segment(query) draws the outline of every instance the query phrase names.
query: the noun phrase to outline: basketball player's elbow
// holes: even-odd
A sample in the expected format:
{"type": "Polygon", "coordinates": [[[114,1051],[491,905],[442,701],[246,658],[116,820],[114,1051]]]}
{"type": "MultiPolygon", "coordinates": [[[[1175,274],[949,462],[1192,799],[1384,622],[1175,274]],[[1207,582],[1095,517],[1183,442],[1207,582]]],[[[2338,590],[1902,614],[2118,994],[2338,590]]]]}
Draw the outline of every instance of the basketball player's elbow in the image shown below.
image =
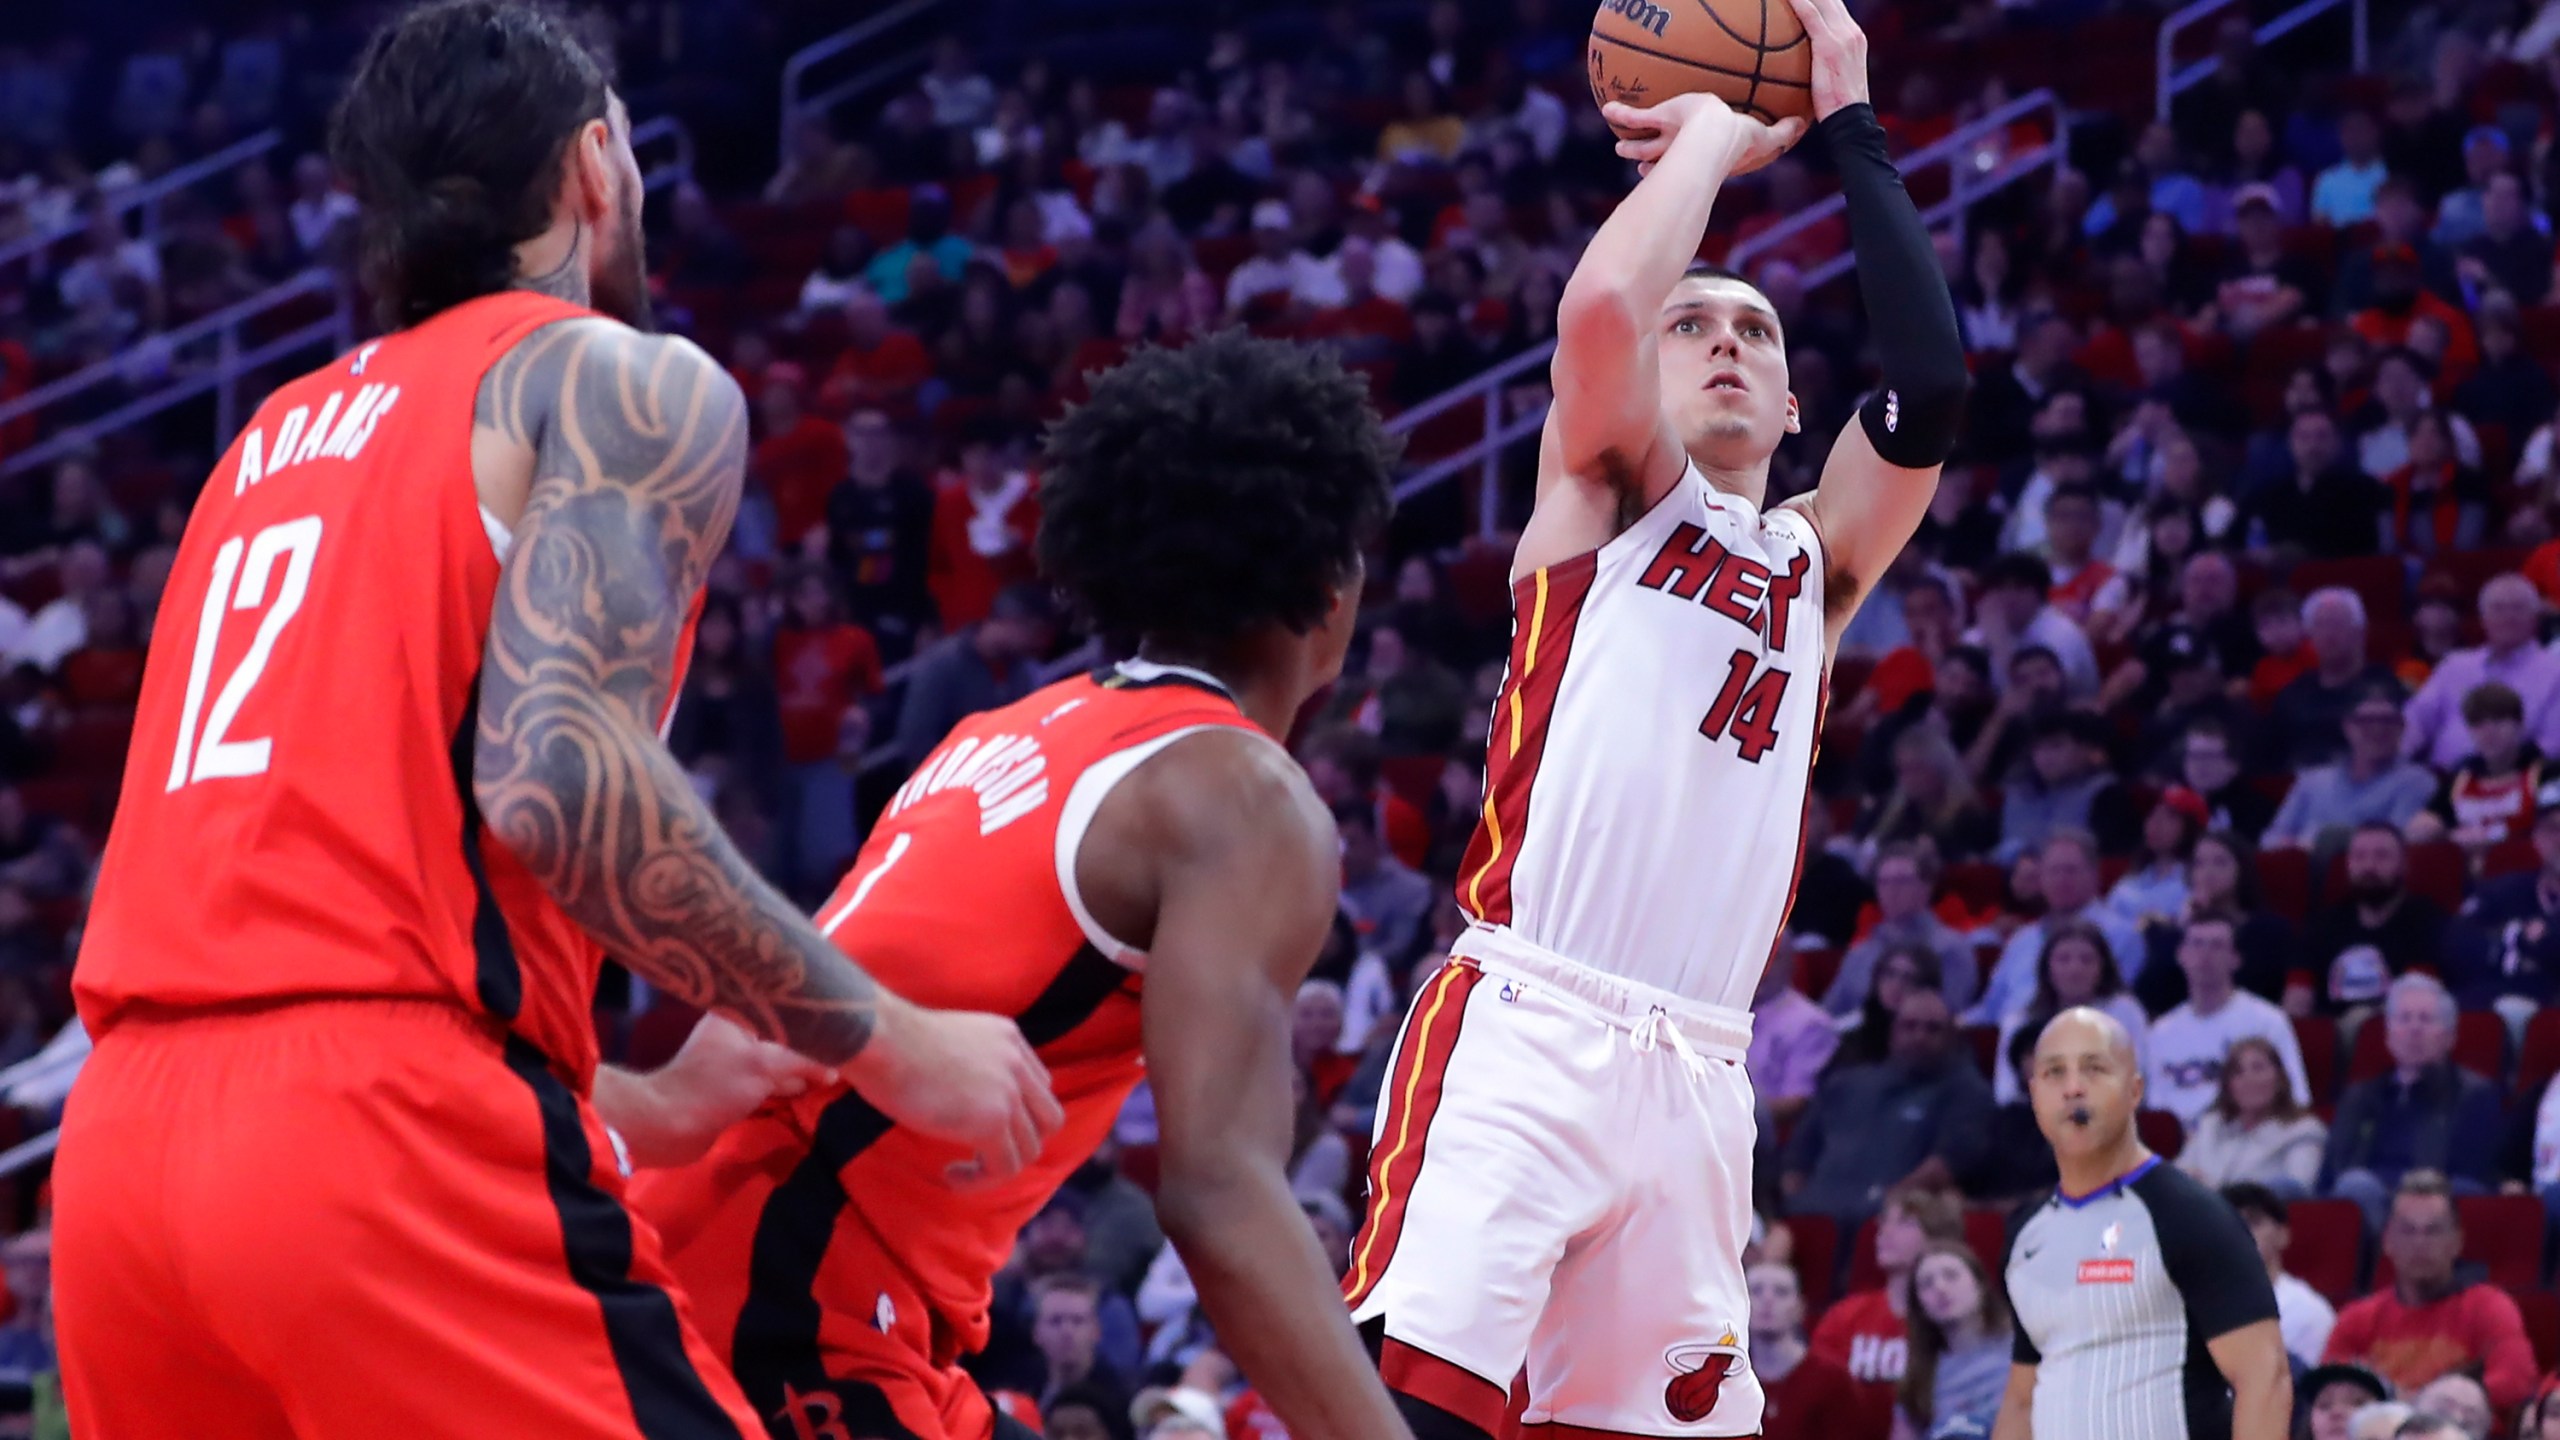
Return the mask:
{"type": "Polygon", "coordinates": [[[1212,1142],[1205,1144],[1167,1144],[1163,1149],[1155,1206],[1159,1227],[1180,1251],[1188,1251],[1223,1234],[1233,1223],[1242,1199],[1256,1185],[1255,1160],[1239,1147],[1212,1142]]]}

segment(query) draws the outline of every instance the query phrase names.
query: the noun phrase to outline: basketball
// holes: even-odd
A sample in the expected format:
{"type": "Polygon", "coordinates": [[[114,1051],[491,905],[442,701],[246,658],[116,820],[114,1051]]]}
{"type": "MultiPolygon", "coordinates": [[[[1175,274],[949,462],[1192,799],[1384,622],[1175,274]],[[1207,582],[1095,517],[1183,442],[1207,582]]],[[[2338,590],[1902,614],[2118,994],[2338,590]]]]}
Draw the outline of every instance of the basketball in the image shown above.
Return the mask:
{"type": "Polygon", "coordinates": [[[1638,107],[1651,106],[1678,94],[1702,91],[1717,95],[1737,110],[1769,123],[1791,116],[1811,117],[1810,73],[1813,48],[1788,0],[1602,0],[1593,21],[1588,48],[1588,79],[1596,103],[1615,101],[1638,107]]]}

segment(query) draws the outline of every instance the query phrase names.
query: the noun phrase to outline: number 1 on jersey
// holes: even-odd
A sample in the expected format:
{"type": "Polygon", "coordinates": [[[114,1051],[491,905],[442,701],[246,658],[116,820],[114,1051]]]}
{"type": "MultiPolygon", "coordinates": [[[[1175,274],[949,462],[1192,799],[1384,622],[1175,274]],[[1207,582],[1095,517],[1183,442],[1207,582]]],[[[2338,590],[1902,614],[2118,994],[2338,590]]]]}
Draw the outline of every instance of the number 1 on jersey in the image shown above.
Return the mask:
{"type": "Polygon", "coordinates": [[[1779,742],[1774,723],[1791,677],[1788,673],[1772,668],[1754,673],[1758,657],[1751,651],[1737,649],[1730,658],[1728,675],[1698,729],[1710,741],[1731,733],[1743,761],[1756,763],[1779,742]]]}
{"type": "Polygon", "coordinates": [[[266,667],[279,635],[299,609],[305,596],[323,526],[317,515],[269,526],[246,542],[235,536],[218,549],[198,628],[167,788],[170,792],[196,781],[257,775],[269,769],[271,739],[230,740],[226,733],[266,667]],[[202,711],[225,611],[257,609],[262,604],[268,607],[248,649],[206,715],[202,711]],[[272,603],[268,604],[268,584],[280,558],[286,565],[272,603]]]}

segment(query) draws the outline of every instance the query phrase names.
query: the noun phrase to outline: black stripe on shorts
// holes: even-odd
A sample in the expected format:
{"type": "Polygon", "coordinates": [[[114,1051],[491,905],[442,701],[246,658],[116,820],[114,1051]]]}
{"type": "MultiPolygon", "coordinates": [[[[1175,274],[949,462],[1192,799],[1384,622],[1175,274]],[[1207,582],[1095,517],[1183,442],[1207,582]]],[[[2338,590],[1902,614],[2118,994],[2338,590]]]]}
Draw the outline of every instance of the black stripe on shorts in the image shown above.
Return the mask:
{"type": "Polygon", "coordinates": [[[512,1035],[506,1042],[506,1063],[534,1094],[543,1120],[546,1180],[559,1217],[570,1277],[597,1299],[611,1349],[643,1440],[699,1440],[740,1435],[731,1414],[715,1400],[684,1345],[682,1325],[668,1291],[631,1275],[634,1246],[632,1221],[620,1203],[592,1180],[593,1157],[576,1097],[528,1042],[512,1035]]]}

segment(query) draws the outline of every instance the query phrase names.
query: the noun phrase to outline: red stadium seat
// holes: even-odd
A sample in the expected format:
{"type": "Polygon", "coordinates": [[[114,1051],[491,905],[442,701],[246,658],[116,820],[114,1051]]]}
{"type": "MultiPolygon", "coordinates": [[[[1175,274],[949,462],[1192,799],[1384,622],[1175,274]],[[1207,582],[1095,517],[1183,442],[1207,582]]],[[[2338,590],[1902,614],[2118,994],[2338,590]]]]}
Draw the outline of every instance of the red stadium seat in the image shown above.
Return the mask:
{"type": "Polygon", "coordinates": [[[1794,1264],[1800,1280],[1807,1314],[1816,1314],[1831,1302],[1837,1269],[1839,1238],[1837,1222],[1830,1216],[1805,1214],[1786,1217],[1782,1223],[1792,1236],[1794,1247],[1794,1264]]]}
{"type": "Polygon", "coordinates": [[[2501,842],[2488,851],[2482,863],[2481,877],[2484,881],[2515,874],[2530,873],[2540,867],[2539,853],[2528,836],[2517,835],[2501,842]]]}
{"type": "Polygon", "coordinates": [[[1996,1074],[1998,1062],[1998,1027],[1993,1025],[1973,1025],[1964,1027],[1964,1035],[1971,1047],[1978,1072],[1988,1079],[1996,1074]]]}
{"type": "Polygon", "coordinates": [[[2137,1133],[2144,1145],[2165,1160],[2175,1160],[2183,1148],[2184,1125],[2174,1112],[2146,1108],[2137,1113],[2137,1133]]]}
{"type": "MultiPolygon", "coordinates": [[[[2440,840],[2407,847],[2407,886],[2411,892],[2432,900],[2449,913],[2461,908],[2468,879],[2468,860],[2461,848],[2449,841],[2440,840]]],[[[2345,894],[2345,854],[2342,848],[2332,856],[2322,879],[2318,899],[2345,894]]]]}
{"type": "Polygon", "coordinates": [[[2342,1304],[2356,1293],[2363,1239],[2363,1214],[2352,1201],[2321,1199],[2297,1201],[2289,1205],[2290,1240],[2284,1254],[2284,1267],[2335,1304],[2342,1304]]]}
{"type": "Polygon", "coordinates": [[[2309,858],[2306,852],[2296,849],[2280,848],[2260,851],[2256,863],[2260,887],[2267,907],[2298,925],[2306,917],[2311,899],[2311,878],[2309,858]]]}
{"type": "Polygon", "coordinates": [[[1883,1283],[1883,1274],[1876,1260],[1876,1244],[1877,1220],[1872,1217],[1863,1222],[1849,1242],[1852,1246],[1844,1294],[1877,1288],[1883,1283]]]}
{"type": "Polygon", "coordinates": [[[2331,559],[2312,559],[2299,562],[2290,573],[2287,586],[2295,595],[2308,595],[2311,591],[2334,586],[2349,589],[2362,596],[2368,609],[2375,613],[2399,614],[2405,610],[2404,592],[2405,572],[2399,557],[2378,555],[2331,559]]]}
{"type": "Polygon", "coordinates": [[[2547,1373],[2560,1364],[2560,1296],[2549,1289],[2537,1286],[2509,1287],[2509,1292],[2521,1311],[2526,1333],[2533,1346],[2537,1370],[2547,1373]]]}
{"type": "Polygon", "coordinates": [[[663,1065],[673,1057],[700,1018],[700,1011],[662,995],[654,998],[648,1009],[633,1020],[628,1038],[627,1059],[632,1068],[644,1071],[663,1065]]]}
{"type": "MultiPolygon", "coordinates": [[[[1134,1185],[1152,1196],[1156,1191],[1160,1175],[1160,1155],[1157,1147],[1152,1145],[1132,1145],[1120,1147],[1117,1163],[1120,1173],[1134,1185]]],[[[1361,1172],[1354,1166],[1355,1177],[1361,1172]]]]}
{"type": "Polygon", "coordinates": [[[1819,998],[1826,992],[1837,975],[1843,959],[1843,952],[1836,948],[1825,947],[1794,952],[1793,985],[1809,997],[1819,998]]]}
{"type": "Polygon", "coordinates": [[[1943,875],[1944,888],[1962,899],[1968,908],[1978,914],[1997,912],[2006,893],[2007,875],[2003,867],[1983,862],[1967,862],[1947,866],[1943,875]]]}
{"type": "Polygon", "coordinates": [[[1449,762],[1443,755],[1384,756],[1380,761],[1380,778],[1392,792],[1419,810],[1426,812],[1449,762]]]}
{"type": "MultiPolygon", "coordinates": [[[[2493,1011],[2470,1011],[2459,1014],[2452,1058],[2458,1066],[2502,1087],[2505,1073],[2506,1022],[2493,1011]]],[[[2348,1081],[2352,1084],[2383,1075],[2391,1069],[2384,1024],[2377,1018],[2359,1029],[2349,1067],[2348,1081]]]]}
{"type": "Polygon", "coordinates": [[[2312,1091],[2311,1099],[2315,1105],[2334,1105],[2338,1088],[2338,1032],[2335,1020],[2325,1016],[2294,1017],[2292,1023],[2312,1091]]]}
{"type": "Polygon", "coordinates": [[[1981,1261],[1986,1272],[1995,1278],[2002,1274],[2002,1253],[2005,1237],[2005,1211],[1993,1208],[1969,1208],[1964,1213],[1965,1234],[1967,1242],[1981,1261]]]}
{"type": "MultiPolygon", "coordinates": [[[[2461,1196],[2456,1202],[2463,1230],[2462,1260],[2485,1268],[2488,1282],[2512,1289],[2529,1288],[2539,1284],[2543,1255],[2543,1232],[2547,1217],[2538,1196],[2461,1196]]],[[[2387,1253],[2377,1253],[2370,1284],[2376,1292],[2393,1285],[2397,1272],[2387,1253]]]]}
{"type": "Polygon", "coordinates": [[[2523,1035],[2513,1095],[2519,1103],[2529,1103],[2539,1096],[2550,1077],[2560,1071],[2560,1008],[2538,1010],[2529,1022],[2523,1035]]]}

